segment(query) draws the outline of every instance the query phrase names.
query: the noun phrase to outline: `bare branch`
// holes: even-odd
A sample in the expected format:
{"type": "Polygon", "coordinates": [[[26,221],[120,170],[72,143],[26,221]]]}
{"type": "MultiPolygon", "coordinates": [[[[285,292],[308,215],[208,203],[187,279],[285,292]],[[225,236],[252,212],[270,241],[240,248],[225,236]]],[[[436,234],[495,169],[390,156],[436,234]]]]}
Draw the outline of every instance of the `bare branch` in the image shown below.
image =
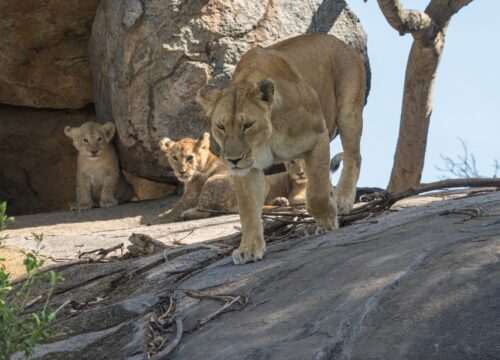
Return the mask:
{"type": "Polygon", "coordinates": [[[405,10],[400,0],[378,0],[379,6],[388,23],[402,35],[410,33],[415,37],[421,38],[423,32],[427,32],[429,29],[433,30],[435,26],[434,25],[432,19],[428,14],[415,10],[405,10]]]}

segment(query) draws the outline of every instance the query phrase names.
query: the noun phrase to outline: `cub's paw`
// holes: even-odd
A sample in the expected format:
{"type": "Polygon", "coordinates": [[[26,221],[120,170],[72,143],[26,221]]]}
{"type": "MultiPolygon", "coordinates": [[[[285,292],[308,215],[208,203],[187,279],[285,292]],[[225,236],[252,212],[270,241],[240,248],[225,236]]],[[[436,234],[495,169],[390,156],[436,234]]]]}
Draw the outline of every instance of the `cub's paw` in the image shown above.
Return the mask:
{"type": "Polygon", "coordinates": [[[71,211],[75,211],[79,212],[88,210],[92,208],[93,206],[94,205],[90,202],[76,202],[72,204],[70,208],[71,211]]]}
{"type": "Polygon", "coordinates": [[[99,204],[101,208],[110,207],[118,205],[118,201],[114,198],[110,197],[111,198],[103,198],[101,199],[99,204]]]}
{"type": "Polygon", "coordinates": [[[208,212],[204,212],[200,211],[195,208],[191,208],[191,209],[186,210],[181,213],[181,217],[186,220],[192,220],[206,218],[210,216],[210,213],[208,212]]]}
{"type": "Polygon", "coordinates": [[[278,206],[288,206],[290,205],[288,199],[284,197],[278,197],[273,200],[272,201],[271,205],[278,206]]]}
{"type": "Polygon", "coordinates": [[[354,203],[353,198],[347,197],[337,197],[337,210],[338,214],[343,215],[349,214],[353,207],[354,203]]]}
{"type": "Polygon", "coordinates": [[[234,264],[239,265],[251,262],[255,262],[260,260],[263,258],[265,251],[265,246],[257,249],[249,249],[240,247],[240,248],[234,250],[232,254],[234,264]]]}
{"type": "Polygon", "coordinates": [[[178,213],[173,211],[173,209],[171,209],[167,211],[158,215],[156,219],[151,222],[154,224],[163,224],[177,221],[182,220],[178,213]]]}

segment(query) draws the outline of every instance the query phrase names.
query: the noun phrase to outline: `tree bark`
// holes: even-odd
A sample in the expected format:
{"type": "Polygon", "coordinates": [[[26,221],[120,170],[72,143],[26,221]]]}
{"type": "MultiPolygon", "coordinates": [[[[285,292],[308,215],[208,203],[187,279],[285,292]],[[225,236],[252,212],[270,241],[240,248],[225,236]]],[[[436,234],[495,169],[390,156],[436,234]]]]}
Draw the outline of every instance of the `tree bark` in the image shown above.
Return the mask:
{"type": "Polygon", "coordinates": [[[420,184],[424,163],[430,117],[432,112],[432,97],[437,69],[444,45],[444,37],[447,26],[452,16],[473,0],[431,0],[424,13],[414,10],[405,10],[399,0],[378,0],[379,6],[389,24],[401,34],[412,33],[414,41],[409,55],[406,72],[399,135],[388,191],[401,191],[420,184]]]}

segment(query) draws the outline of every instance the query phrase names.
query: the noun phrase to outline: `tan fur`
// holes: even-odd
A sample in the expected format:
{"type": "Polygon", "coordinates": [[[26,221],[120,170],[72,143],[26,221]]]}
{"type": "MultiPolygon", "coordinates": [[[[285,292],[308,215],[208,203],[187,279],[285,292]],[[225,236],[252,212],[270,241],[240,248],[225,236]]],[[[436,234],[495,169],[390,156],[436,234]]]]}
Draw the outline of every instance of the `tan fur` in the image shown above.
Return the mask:
{"type": "Polygon", "coordinates": [[[262,259],[265,249],[262,224],[260,219],[265,198],[265,187],[263,169],[275,163],[296,158],[304,158],[308,178],[306,205],[309,212],[316,220],[319,232],[338,228],[337,205],[340,213],[348,213],[353,206],[361,159],[359,148],[362,125],[362,111],[365,99],[366,77],[361,57],[355,50],[331,35],[303,35],[280,42],[266,49],[257,47],[246,53],[239,62],[228,87],[199,92],[197,99],[211,119],[212,131],[215,139],[221,148],[221,157],[227,165],[235,184],[243,236],[239,248],[233,252],[233,260],[237,265],[262,259]],[[338,186],[336,199],[330,196],[329,167],[329,141],[339,132],[344,154],[344,165],[338,186]]]}
{"type": "MultiPolygon", "coordinates": [[[[265,205],[284,206],[300,204],[305,204],[305,195],[307,180],[302,165],[302,160],[299,160],[285,163],[287,171],[271,175],[265,177],[265,205]]],[[[210,177],[206,182],[199,197],[198,205],[194,208],[183,212],[183,219],[196,219],[208,217],[211,213],[204,211],[199,211],[202,209],[206,210],[225,211],[238,211],[237,202],[237,197],[232,176],[225,174],[220,174],[210,177]]]]}
{"type": "MultiPolygon", "coordinates": [[[[208,180],[219,174],[226,174],[227,171],[224,165],[209,149],[210,143],[210,137],[209,133],[204,133],[200,139],[196,140],[189,138],[185,138],[178,141],[174,141],[166,137],[160,141],[160,147],[162,151],[166,153],[169,163],[178,179],[184,183],[184,191],[181,199],[177,202],[173,208],[158,216],[160,222],[168,222],[181,220],[189,215],[197,207],[203,187],[208,180]]],[[[205,217],[210,215],[208,213],[204,213],[205,217]]],[[[203,217],[200,213],[198,217],[203,217]]]]}
{"type": "Polygon", "coordinates": [[[92,208],[96,203],[101,207],[107,207],[116,205],[130,200],[133,195],[133,191],[131,187],[125,180],[123,175],[120,170],[118,159],[115,149],[111,141],[115,133],[116,128],[112,122],[108,122],[102,125],[96,122],[87,122],[78,127],[65,126],[64,133],[73,140],[73,144],[79,153],[77,161],[77,194],[76,202],[71,206],[71,210],[80,211],[86,210],[92,208]]]}
{"type": "Polygon", "coordinates": [[[285,206],[305,204],[306,196],[307,178],[305,172],[305,165],[302,159],[293,160],[284,162],[286,172],[265,176],[266,196],[265,205],[285,206]]]}

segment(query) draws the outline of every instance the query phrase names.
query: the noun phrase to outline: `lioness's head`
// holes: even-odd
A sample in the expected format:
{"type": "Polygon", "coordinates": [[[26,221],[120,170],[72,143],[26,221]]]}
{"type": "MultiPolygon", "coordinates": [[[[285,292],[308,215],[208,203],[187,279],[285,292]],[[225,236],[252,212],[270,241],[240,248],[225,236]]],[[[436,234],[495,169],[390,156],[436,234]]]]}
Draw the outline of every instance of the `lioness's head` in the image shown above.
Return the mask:
{"type": "Polygon", "coordinates": [[[307,177],[305,171],[305,167],[304,160],[302,159],[294,159],[296,160],[292,160],[284,162],[285,167],[287,171],[289,177],[293,180],[298,183],[303,183],[307,182],[307,177]]]}
{"type": "Polygon", "coordinates": [[[72,139],[75,147],[79,152],[81,156],[85,156],[92,160],[96,159],[102,154],[103,149],[107,148],[115,133],[116,129],[114,123],[108,122],[102,125],[96,122],[87,122],[78,127],[66,126],[64,130],[65,135],[72,139]]]}
{"type": "Polygon", "coordinates": [[[248,82],[238,83],[222,90],[218,89],[200,90],[197,96],[197,101],[205,110],[211,121],[213,135],[221,150],[220,157],[226,164],[232,175],[243,176],[252,168],[263,169],[272,164],[273,159],[268,145],[272,134],[271,115],[273,100],[275,93],[274,84],[272,80],[265,78],[256,83],[248,82]]]}
{"type": "Polygon", "coordinates": [[[176,142],[168,138],[163,138],[159,143],[161,150],[165,152],[169,163],[178,179],[182,182],[187,182],[200,175],[204,171],[208,158],[211,153],[209,148],[210,144],[210,137],[209,133],[205,133],[197,140],[186,138],[182,139],[176,142]]]}

